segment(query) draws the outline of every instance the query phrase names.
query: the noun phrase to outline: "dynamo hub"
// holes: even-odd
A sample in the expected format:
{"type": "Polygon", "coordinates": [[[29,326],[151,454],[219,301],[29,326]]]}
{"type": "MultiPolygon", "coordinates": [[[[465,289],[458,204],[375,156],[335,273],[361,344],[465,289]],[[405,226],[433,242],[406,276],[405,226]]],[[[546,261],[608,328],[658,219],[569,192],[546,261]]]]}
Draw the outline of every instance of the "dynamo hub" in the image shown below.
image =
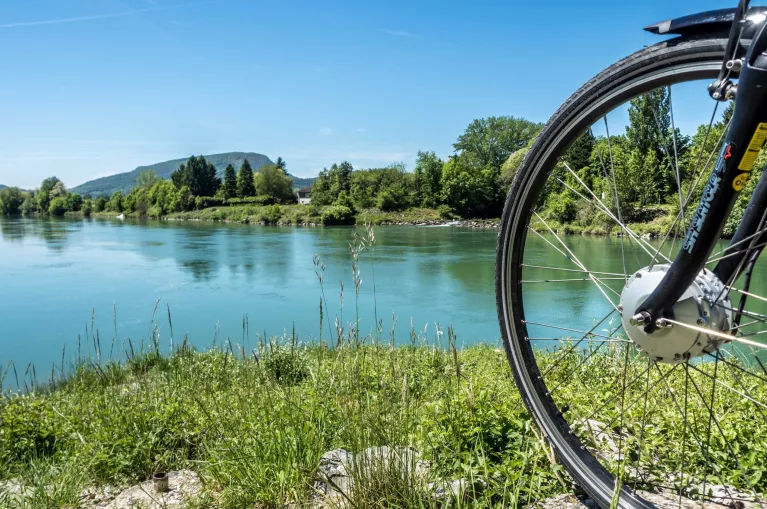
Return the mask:
{"type": "MultiPolygon", "coordinates": [[[[631,319],[638,308],[660,283],[671,265],[663,264],[639,270],[629,279],[621,294],[621,310],[623,327],[629,337],[639,350],[659,362],[677,363],[715,351],[725,340],[684,326],[667,324],[649,334],[645,332],[643,324],[632,324],[631,319]]],[[[673,316],[675,321],[697,327],[705,327],[716,331],[729,333],[732,322],[732,306],[729,298],[723,290],[724,284],[710,271],[704,268],[673,307],[673,316]]]]}

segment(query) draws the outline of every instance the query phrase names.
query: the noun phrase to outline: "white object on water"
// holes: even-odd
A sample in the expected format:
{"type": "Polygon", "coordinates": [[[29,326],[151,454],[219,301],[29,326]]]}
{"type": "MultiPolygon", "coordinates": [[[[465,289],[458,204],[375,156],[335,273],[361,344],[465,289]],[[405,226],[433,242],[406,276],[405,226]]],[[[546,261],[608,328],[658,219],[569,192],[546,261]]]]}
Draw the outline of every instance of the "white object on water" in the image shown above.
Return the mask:
{"type": "Polygon", "coordinates": [[[120,220],[124,220],[125,219],[125,215],[121,213],[121,214],[116,217],[116,218],[120,220]]]}

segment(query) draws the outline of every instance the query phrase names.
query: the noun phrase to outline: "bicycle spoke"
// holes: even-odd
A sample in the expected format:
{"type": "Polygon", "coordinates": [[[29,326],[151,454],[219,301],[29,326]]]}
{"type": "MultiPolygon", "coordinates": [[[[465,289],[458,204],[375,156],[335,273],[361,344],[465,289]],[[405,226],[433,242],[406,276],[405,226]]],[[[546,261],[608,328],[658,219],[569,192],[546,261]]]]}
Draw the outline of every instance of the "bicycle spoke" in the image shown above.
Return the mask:
{"type": "MultiPolygon", "coordinates": [[[[613,158],[612,147],[610,137],[609,127],[606,114],[603,118],[605,126],[607,143],[608,145],[608,151],[610,158],[611,174],[613,185],[615,200],[616,212],[618,216],[619,224],[623,224],[623,222],[619,200],[615,175],[615,168],[613,158]]],[[[625,249],[623,240],[623,236],[621,236],[621,252],[624,274],[626,274],[626,281],[628,281],[628,273],[626,268],[625,253],[625,249]]]]}
{"type": "Polygon", "coordinates": [[[571,269],[567,268],[553,267],[534,265],[524,264],[524,263],[520,265],[523,267],[543,269],[561,271],[576,272],[583,273],[587,273],[612,276],[623,276],[623,274],[610,272],[589,271],[580,269],[571,269]]]}

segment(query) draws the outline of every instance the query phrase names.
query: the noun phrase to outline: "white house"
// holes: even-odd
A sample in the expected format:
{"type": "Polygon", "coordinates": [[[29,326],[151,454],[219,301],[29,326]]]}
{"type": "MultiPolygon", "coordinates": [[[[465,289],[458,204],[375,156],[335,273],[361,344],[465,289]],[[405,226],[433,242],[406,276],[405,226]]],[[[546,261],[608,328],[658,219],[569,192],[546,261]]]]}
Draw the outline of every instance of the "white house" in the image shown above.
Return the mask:
{"type": "Polygon", "coordinates": [[[307,205],[311,203],[311,187],[307,186],[296,191],[297,196],[299,204],[303,205],[307,205]]]}

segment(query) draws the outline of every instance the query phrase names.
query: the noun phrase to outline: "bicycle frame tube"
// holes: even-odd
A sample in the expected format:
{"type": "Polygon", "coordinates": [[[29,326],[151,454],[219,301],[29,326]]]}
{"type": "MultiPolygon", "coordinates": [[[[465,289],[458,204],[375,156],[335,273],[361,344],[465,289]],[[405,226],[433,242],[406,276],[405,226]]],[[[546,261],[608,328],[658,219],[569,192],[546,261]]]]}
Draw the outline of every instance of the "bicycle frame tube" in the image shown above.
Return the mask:
{"type": "MultiPolygon", "coordinates": [[[[691,222],[681,249],[659,285],[635,312],[643,317],[644,331],[651,334],[656,328],[656,319],[663,317],[673,318],[673,306],[697,277],[719,238],[736,199],[743,187],[754,165],[755,159],[767,139],[767,54],[767,31],[763,22],[747,53],[740,74],[733,118],[723,146],[691,222]]],[[[767,184],[763,175],[757,187],[757,193],[752,201],[731,245],[755,233],[760,226],[767,201],[767,184]]],[[[725,283],[732,277],[751,243],[747,241],[739,245],[743,253],[727,263],[716,266],[717,274],[725,283]]]]}

